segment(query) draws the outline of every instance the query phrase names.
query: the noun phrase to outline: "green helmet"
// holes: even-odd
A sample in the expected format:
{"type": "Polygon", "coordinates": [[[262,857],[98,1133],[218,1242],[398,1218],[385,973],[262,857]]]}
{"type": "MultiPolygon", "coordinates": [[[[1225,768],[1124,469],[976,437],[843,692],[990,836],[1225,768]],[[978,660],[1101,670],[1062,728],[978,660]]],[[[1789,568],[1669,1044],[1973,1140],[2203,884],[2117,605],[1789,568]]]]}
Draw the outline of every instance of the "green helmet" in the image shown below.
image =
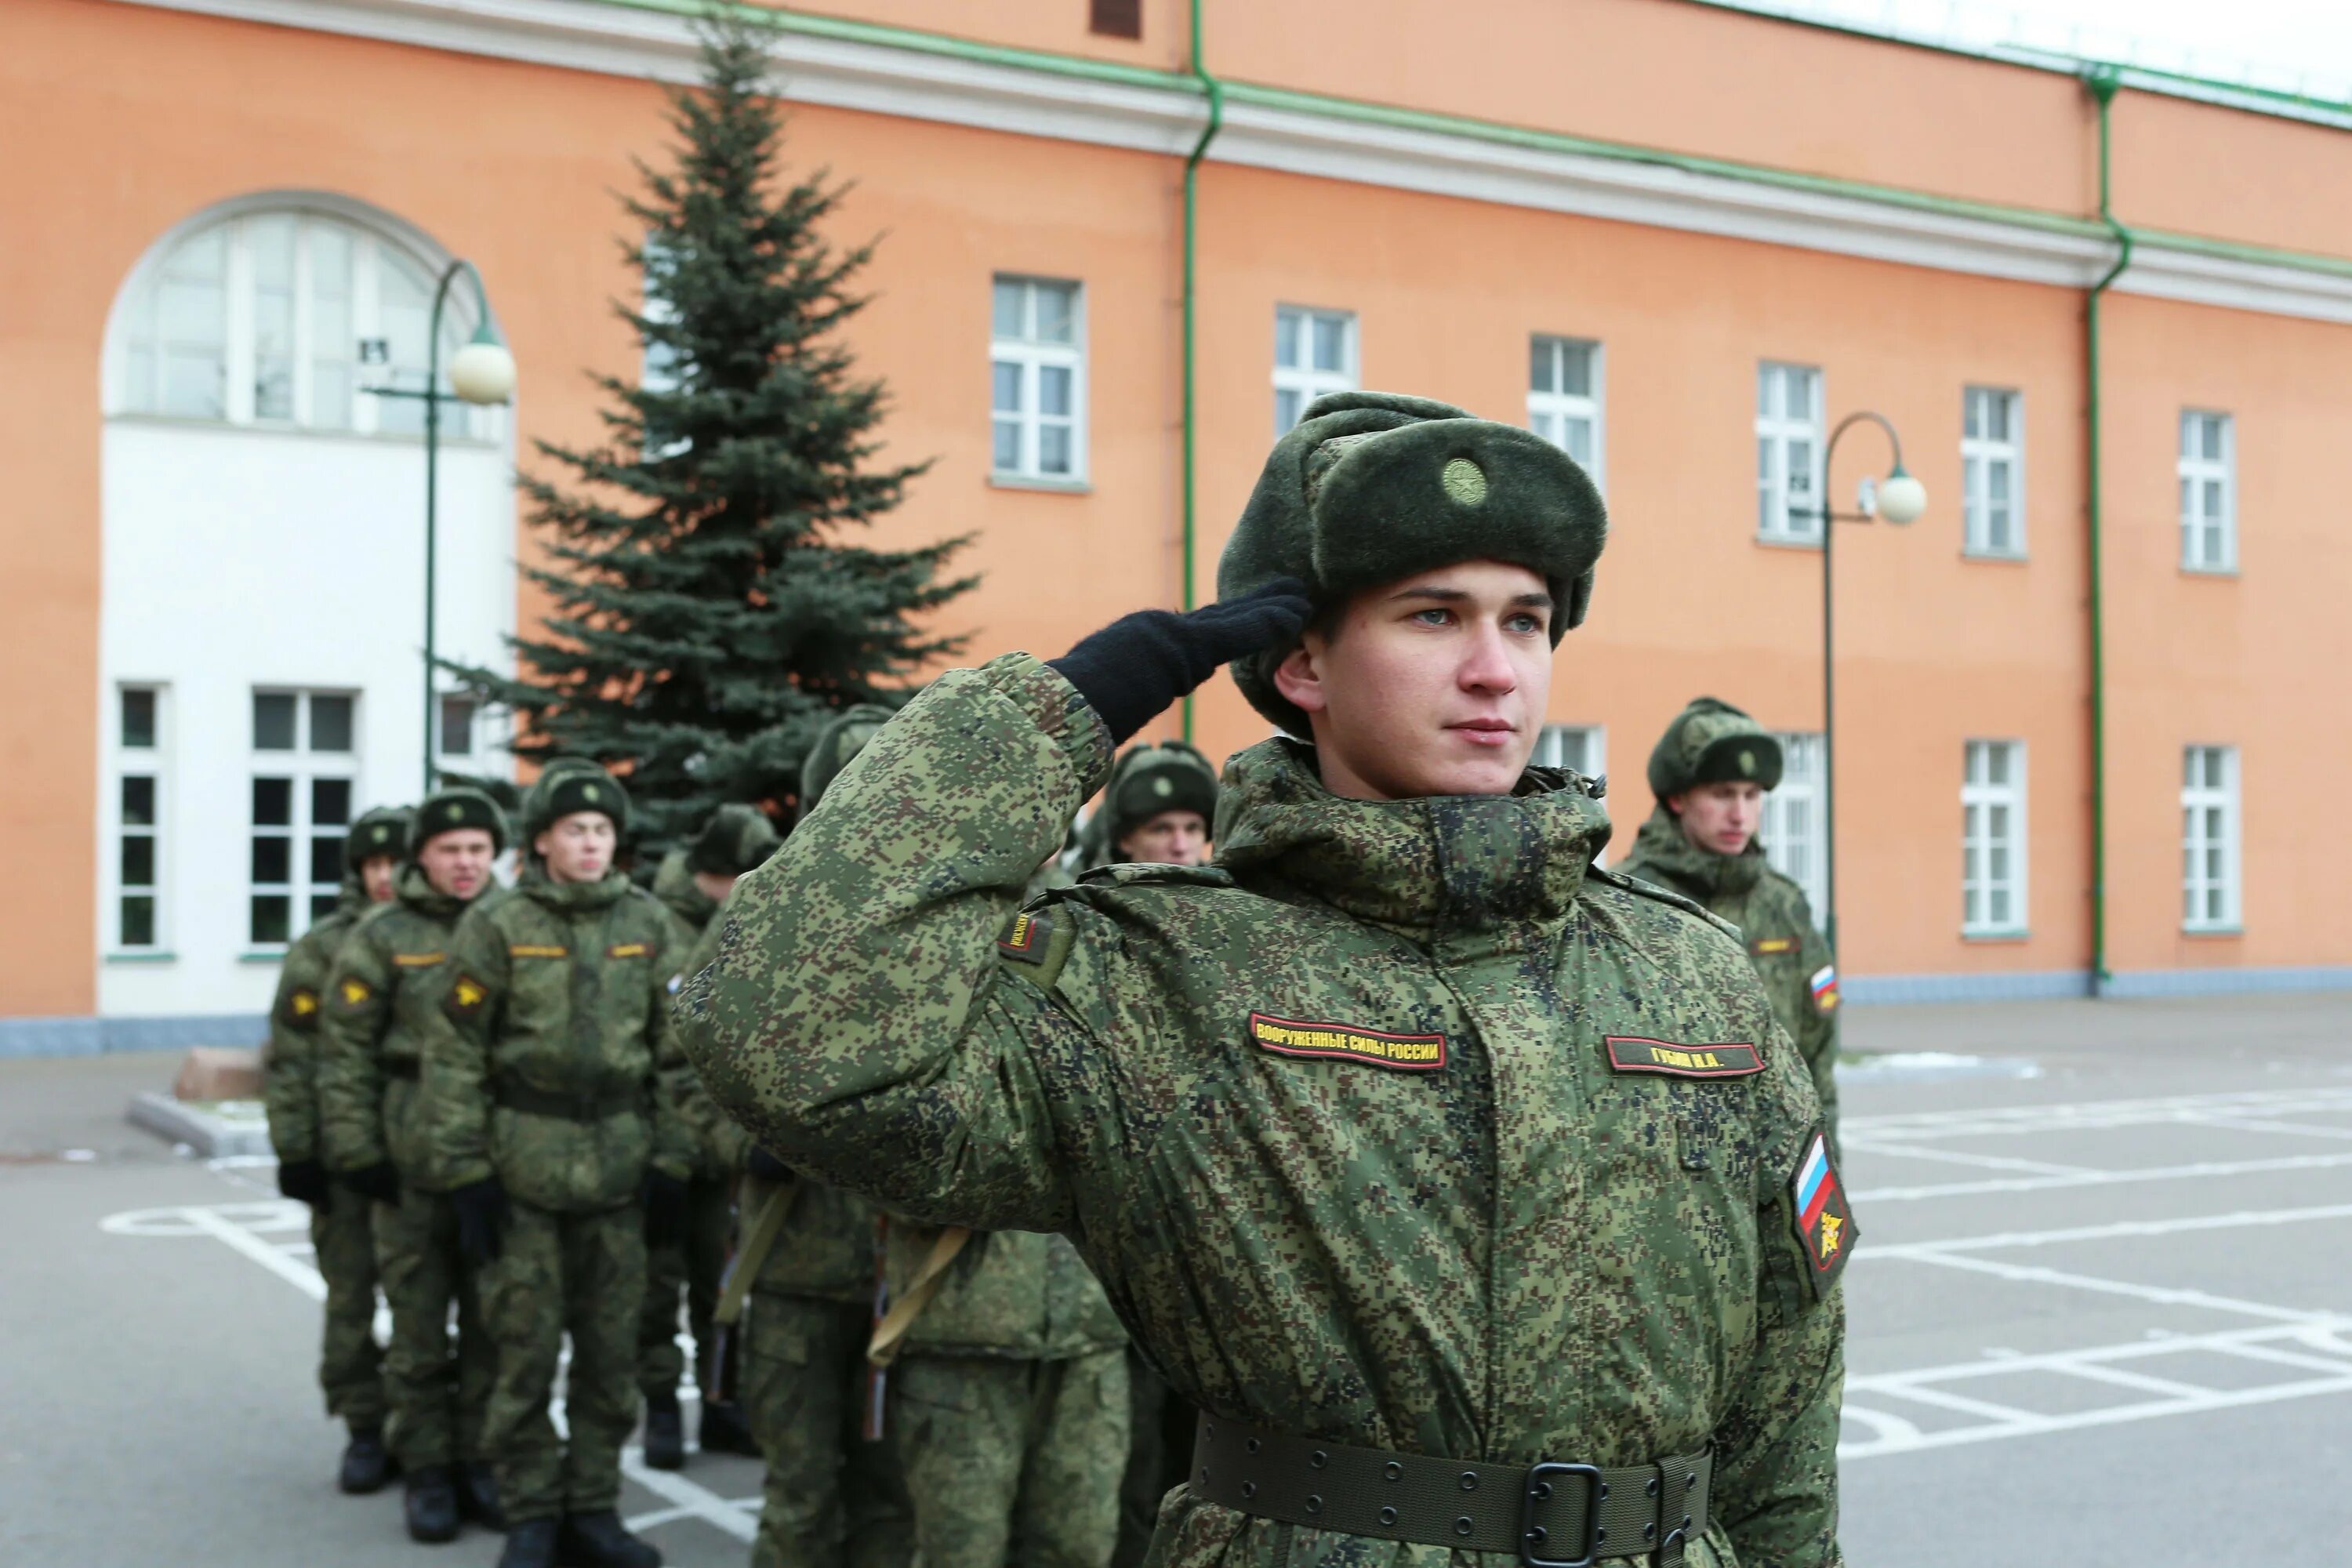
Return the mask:
{"type": "Polygon", "coordinates": [[[860,703],[835,715],[819,733],[803,764],[800,780],[800,813],[804,816],[813,810],[838,774],[891,717],[891,710],[877,704],[860,703]]]}
{"type": "Polygon", "coordinates": [[[443,833],[463,829],[482,829],[491,836],[494,853],[506,847],[509,829],[505,814],[486,793],[469,786],[447,786],[432,794],[419,805],[409,823],[407,854],[413,859],[431,838],[443,833]]]}
{"type": "Polygon", "coordinates": [[[687,865],[691,871],[718,876],[740,876],[764,863],[782,841],[764,812],[755,805],[730,803],[717,807],[686,850],[687,865]]]}
{"type": "Polygon", "coordinates": [[[1669,725],[1649,757],[1647,777],[1653,795],[1660,802],[1701,784],[1724,782],[1752,782],[1768,791],[1779,785],[1784,766],[1780,743],[1743,710],[1712,697],[1699,697],[1689,703],[1669,725]]]}

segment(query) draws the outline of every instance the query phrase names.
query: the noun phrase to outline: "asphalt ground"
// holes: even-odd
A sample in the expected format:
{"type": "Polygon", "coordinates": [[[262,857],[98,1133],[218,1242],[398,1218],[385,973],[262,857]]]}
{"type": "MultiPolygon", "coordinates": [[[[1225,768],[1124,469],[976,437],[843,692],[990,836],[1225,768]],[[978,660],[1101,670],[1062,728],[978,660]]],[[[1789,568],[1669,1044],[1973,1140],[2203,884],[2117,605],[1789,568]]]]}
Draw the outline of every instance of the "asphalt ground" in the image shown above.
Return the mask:
{"type": "MultiPolygon", "coordinates": [[[[2352,1561],[2352,996],[2325,995],[1856,1010],[1849,1016],[1844,1145],[1861,1243],[1845,1278],[1850,1329],[1843,1472],[1845,1553],[1856,1568],[2029,1562],[2209,1565],[2352,1561]]],[[[173,1058],[0,1062],[0,1564],[33,1568],[169,1563],[192,1568],[495,1563],[497,1538],[471,1532],[452,1548],[418,1549],[402,1534],[396,1492],[346,1500],[331,1485],[341,1434],[322,1415],[312,1378],[319,1288],[299,1210],[276,1198],[268,1163],[196,1161],[121,1121],[131,1092],[169,1083],[173,1058]]],[[[680,1474],[646,1472],[631,1450],[622,1510],[678,1565],[743,1563],[757,1504],[756,1462],[698,1453],[680,1474]]]]}

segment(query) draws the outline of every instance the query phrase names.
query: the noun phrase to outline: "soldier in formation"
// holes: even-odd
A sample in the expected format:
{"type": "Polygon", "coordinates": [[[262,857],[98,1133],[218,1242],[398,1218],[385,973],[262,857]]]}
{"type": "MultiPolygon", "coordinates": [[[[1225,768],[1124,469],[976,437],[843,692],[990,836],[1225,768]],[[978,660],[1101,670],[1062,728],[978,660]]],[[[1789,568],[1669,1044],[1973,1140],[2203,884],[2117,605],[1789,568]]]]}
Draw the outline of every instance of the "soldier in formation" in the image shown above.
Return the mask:
{"type": "MultiPolygon", "coordinates": [[[[699,1119],[695,1164],[688,1184],[684,1229],[676,1243],[650,1248],[648,1258],[648,1291],[640,1329],[637,1374],[646,1409],[644,1458],[652,1469],[677,1469],[685,1464],[686,1447],[679,1390],[686,1367],[678,1339],[680,1296],[684,1294],[702,1401],[697,1437],[699,1448],[757,1456],[759,1449],[736,1403],[722,1397],[715,1374],[713,1320],[733,1221],[735,1172],[728,1145],[711,1129],[712,1119],[699,1119]]],[[[763,862],[782,840],[763,812],[751,805],[729,804],[716,809],[689,844],[663,857],[651,889],[673,917],[673,958],[680,967],[727,898],[737,877],[763,862]]]]}
{"type": "Polygon", "coordinates": [[[344,1188],[373,1200],[378,1270],[392,1315],[392,1337],[385,1361],[392,1447],[404,1475],[404,1511],[408,1533],[421,1543],[451,1541],[466,1517],[494,1530],[504,1523],[484,1447],[483,1422],[493,1363],[479,1316],[473,1271],[461,1253],[455,1211],[430,1159],[419,1088],[430,1037],[441,1030],[439,1009],[454,931],[469,907],[502,898],[490,868],[508,834],[503,814],[485,795],[463,787],[437,791],[420,805],[411,821],[395,897],[361,920],[339,946],[323,1009],[320,1079],[322,1142],[328,1165],[344,1188]],[[454,1346],[448,1330],[453,1306],[458,1330],[454,1346]]]}
{"type": "Polygon", "coordinates": [[[337,1478],[341,1491],[360,1496],[381,1490],[395,1469],[384,1436],[387,1405],[374,1327],[378,1286],[371,1200],[347,1189],[339,1200],[325,1165],[320,1133],[317,1042],[337,946],[371,907],[390,901],[405,852],[408,813],[388,806],[363,814],[353,825],[344,843],[341,886],[336,910],[315,922],[287,952],[271,1009],[266,1058],[265,1100],[270,1140],[278,1158],[278,1182],[283,1195],[310,1205],[315,1263],[327,1288],[319,1374],[329,1415],[345,1423],[349,1436],[337,1478]]]}
{"type": "Polygon", "coordinates": [[[1594,867],[1609,819],[1574,776],[1530,767],[1560,635],[1585,618],[1606,526],[1599,492],[1568,456],[1531,434],[1421,398],[1355,392],[1322,397],[1276,446],[1221,562],[1217,605],[1124,617],[1048,664],[1020,653],[942,677],[882,729],[819,811],[736,890],[717,958],[680,991],[681,1027],[713,1098],[782,1162],[931,1222],[1069,1236],[1150,1361],[1203,1415],[1186,1486],[1160,1514],[1155,1563],[1276,1563],[1309,1538],[1323,1559],[1396,1564],[1448,1552],[1825,1567],[1837,1563],[1835,1449],[1844,1332],[1838,1279],[1856,1238],[1811,1080],[1730,927],[1679,895],[1594,867]],[[1284,731],[1230,763],[1214,867],[1118,866],[1024,910],[1023,894],[1126,738],[1228,662],[1245,697],[1284,731]]]}
{"type": "Polygon", "coordinates": [[[1809,903],[1797,883],[1769,865],[1759,834],[1764,796],[1780,783],[1784,761],[1779,742],[1742,710],[1710,696],[1695,699],[1672,721],[1649,757],[1647,778],[1655,803],[1620,872],[1679,892],[1737,927],[1780,1023],[1794,1041],[1813,1082],[1833,1148],[1836,1141],[1837,976],[1830,946],[1814,926],[1809,903]]]}
{"type": "Polygon", "coordinates": [[[668,981],[677,969],[676,935],[667,912],[612,866],[629,806],[621,784],[599,768],[578,766],[544,773],[525,802],[526,868],[514,890],[468,916],[452,936],[442,1011],[450,1026],[432,1037],[421,1111],[435,1170],[448,1190],[464,1250],[481,1270],[482,1316],[497,1352],[484,1431],[509,1523],[501,1568],[658,1568],[660,1552],[627,1531],[617,1515],[620,1449],[637,1419],[635,1347],[646,1288],[646,1251],[681,1234],[694,1144],[680,1109],[682,1065],[670,1030],[668,981]],[[549,1409],[565,1336],[570,1338],[565,1437],[559,1439],[549,1409]]]}

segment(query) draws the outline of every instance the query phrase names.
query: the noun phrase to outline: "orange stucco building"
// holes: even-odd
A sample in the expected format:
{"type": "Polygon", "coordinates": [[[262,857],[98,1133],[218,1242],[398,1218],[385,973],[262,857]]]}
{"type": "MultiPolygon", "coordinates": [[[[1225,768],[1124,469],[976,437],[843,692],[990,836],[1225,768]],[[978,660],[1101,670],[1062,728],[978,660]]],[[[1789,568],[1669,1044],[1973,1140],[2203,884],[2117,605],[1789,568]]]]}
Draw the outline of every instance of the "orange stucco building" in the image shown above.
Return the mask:
{"type": "MultiPolygon", "coordinates": [[[[1591,621],[1563,645],[1546,754],[1613,774],[1622,842],[1649,808],[1642,763],[1663,723],[1692,694],[1715,692],[1798,740],[1767,831],[1778,858],[1821,891],[1821,445],[1850,411],[1884,415],[1931,501],[1916,525],[1837,526],[1837,898],[1849,995],[1863,1000],[2147,991],[2352,984],[2352,939],[2333,909],[2352,850],[2301,823],[2352,764],[2352,731],[2329,678],[2352,657],[2352,542],[2333,524],[2352,382],[2352,109],[2125,70],[2105,112],[2076,61],[1990,58],[1758,16],[1701,0],[846,0],[779,13],[791,160],[855,179],[837,240],[882,236],[852,346],[891,385],[890,456],[935,459],[883,540],[974,531],[982,586],[949,613],[979,657],[1018,646],[1050,654],[1126,608],[1213,592],[1215,557],[1281,416],[1316,391],[1346,384],[1427,394],[1547,431],[1592,460],[1614,519],[1591,621]],[[1185,516],[1187,289],[1196,505],[1185,516]]],[[[662,84],[692,77],[691,6],[657,0],[12,0],[0,15],[0,205],[21,242],[0,248],[0,426],[18,498],[0,591],[0,804],[18,890],[0,920],[0,1055],[250,1036],[284,945],[325,885],[311,852],[354,809],[414,794],[428,707],[416,669],[422,460],[413,426],[364,387],[422,365],[422,281],[467,257],[520,369],[512,408],[469,417],[443,453],[442,647],[483,658],[537,612],[511,566],[534,550],[510,482],[533,441],[594,438],[593,371],[636,374],[616,191],[664,142],[662,84]]],[[[1265,732],[1222,680],[1195,705],[1196,739],[1219,755],[1265,732]]],[[[1889,454],[1867,426],[1841,445],[1828,493],[1843,508],[1889,454]]],[[[444,761],[489,750],[488,721],[435,701],[444,761]]],[[[461,342],[476,306],[462,289],[445,332],[461,342]]]]}

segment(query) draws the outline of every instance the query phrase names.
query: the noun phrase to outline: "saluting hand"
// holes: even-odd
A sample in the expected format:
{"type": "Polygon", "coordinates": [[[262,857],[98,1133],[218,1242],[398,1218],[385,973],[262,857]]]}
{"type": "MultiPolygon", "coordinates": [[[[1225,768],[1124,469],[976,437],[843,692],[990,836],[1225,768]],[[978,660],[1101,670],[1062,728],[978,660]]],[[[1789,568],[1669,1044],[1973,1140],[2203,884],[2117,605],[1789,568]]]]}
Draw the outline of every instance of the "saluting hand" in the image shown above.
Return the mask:
{"type": "Polygon", "coordinates": [[[1249,594],[1183,613],[1154,609],[1130,614],[1081,640],[1067,654],[1047,662],[1075,686],[1106,723],[1115,744],[1123,743],[1173,702],[1193,690],[1227,662],[1283,644],[1297,637],[1313,611],[1306,584],[1295,579],[1280,579],[1249,594]]]}

